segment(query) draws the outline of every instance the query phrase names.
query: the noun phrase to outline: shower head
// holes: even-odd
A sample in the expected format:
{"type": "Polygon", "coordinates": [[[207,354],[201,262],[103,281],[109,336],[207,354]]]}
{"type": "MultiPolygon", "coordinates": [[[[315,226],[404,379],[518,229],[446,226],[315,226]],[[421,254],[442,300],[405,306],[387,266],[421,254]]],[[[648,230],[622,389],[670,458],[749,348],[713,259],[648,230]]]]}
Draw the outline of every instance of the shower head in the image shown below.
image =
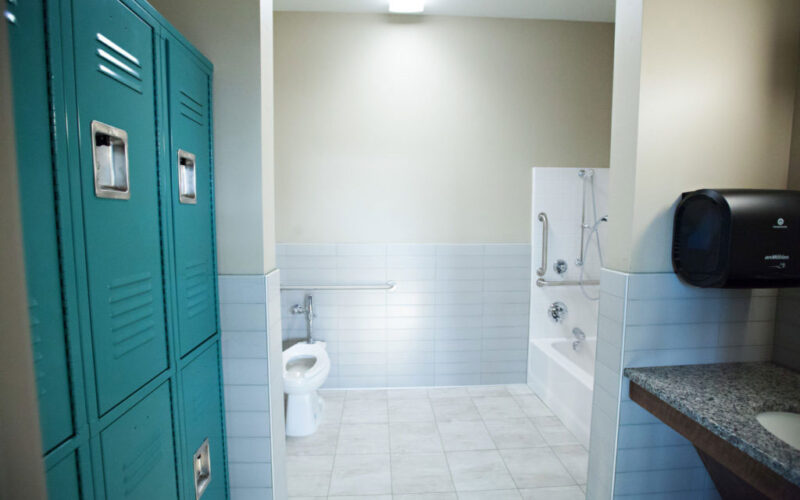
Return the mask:
{"type": "Polygon", "coordinates": [[[580,169],[578,172],[578,176],[582,178],[586,178],[591,177],[595,174],[593,169],[580,169]]]}

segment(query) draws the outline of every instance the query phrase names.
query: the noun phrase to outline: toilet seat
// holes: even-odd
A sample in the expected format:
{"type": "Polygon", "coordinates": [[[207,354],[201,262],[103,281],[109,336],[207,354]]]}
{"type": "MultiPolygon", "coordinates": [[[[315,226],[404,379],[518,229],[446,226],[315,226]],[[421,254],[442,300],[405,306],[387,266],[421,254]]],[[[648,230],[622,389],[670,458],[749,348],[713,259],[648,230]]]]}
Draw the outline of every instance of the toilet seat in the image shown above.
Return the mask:
{"type": "Polygon", "coordinates": [[[283,369],[284,389],[287,394],[300,394],[314,391],[323,384],[330,371],[330,359],[327,354],[325,342],[316,342],[312,344],[300,342],[295,344],[283,352],[283,369]]]}
{"type": "Polygon", "coordinates": [[[297,343],[285,351],[283,357],[283,371],[285,377],[310,379],[324,370],[324,363],[321,362],[320,353],[327,355],[325,350],[324,343],[318,342],[314,344],[297,343]],[[313,363],[310,367],[303,369],[301,368],[297,369],[288,367],[292,362],[296,362],[303,359],[313,359],[313,363]]]}

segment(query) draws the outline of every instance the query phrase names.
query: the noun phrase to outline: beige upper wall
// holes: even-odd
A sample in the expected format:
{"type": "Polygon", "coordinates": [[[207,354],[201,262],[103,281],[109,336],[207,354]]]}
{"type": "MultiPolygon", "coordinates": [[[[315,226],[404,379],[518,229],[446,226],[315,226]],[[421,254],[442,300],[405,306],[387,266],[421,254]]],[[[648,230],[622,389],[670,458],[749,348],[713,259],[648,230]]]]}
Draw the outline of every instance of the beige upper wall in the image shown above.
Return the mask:
{"type": "Polygon", "coordinates": [[[613,24],[597,23],[434,17],[393,17],[386,15],[277,12],[275,16],[275,58],[277,230],[278,242],[530,242],[530,178],[532,166],[608,166],[613,44],[613,24]]]}
{"type": "Polygon", "coordinates": [[[224,2],[208,0],[151,0],[151,4],[214,64],[213,110],[214,114],[215,178],[218,273],[223,274],[264,274],[275,267],[274,204],[274,167],[272,131],[272,0],[224,2]]]}
{"type": "MultiPolygon", "coordinates": [[[[792,189],[800,190],[800,59],[797,66],[795,103],[793,126],[792,146],[791,148],[788,187],[792,189]]],[[[800,55],[800,44],[797,51],[800,55]]]]}
{"type": "MultiPolygon", "coordinates": [[[[614,269],[633,272],[671,272],[670,252],[673,209],[681,192],[702,188],[785,188],[788,170],[797,65],[800,2],[790,0],[627,0],[617,3],[617,19],[635,23],[635,17],[640,10],[641,38],[631,37],[617,51],[640,52],[639,95],[615,94],[614,119],[637,99],[638,113],[635,144],[630,134],[613,138],[612,152],[619,146],[635,156],[633,164],[629,155],[621,164],[613,155],[611,197],[621,197],[611,208],[611,233],[631,236],[612,240],[606,265],[614,269]],[[632,178],[635,186],[631,197],[629,186],[632,178]]],[[[635,71],[625,76],[629,86],[634,88],[635,71]]]]}

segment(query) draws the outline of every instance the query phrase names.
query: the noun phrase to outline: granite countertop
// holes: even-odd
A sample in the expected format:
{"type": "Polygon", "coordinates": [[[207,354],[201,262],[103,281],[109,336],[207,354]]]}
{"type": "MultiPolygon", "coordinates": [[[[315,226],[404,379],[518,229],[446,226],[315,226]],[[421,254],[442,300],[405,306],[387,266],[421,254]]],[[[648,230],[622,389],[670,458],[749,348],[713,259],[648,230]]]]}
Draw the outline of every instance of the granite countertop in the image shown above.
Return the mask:
{"type": "Polygon", "coordinates": [[[796,485],[800,486],[800,451],[774,436],[755,419],[757,414],[767,411],[786,411],[800,413],[800,374],[771,363],[728,363],[718,364],[671,366],[647,368],[625,368],[624,374],[637,384],[691,419],[796,485]]]}

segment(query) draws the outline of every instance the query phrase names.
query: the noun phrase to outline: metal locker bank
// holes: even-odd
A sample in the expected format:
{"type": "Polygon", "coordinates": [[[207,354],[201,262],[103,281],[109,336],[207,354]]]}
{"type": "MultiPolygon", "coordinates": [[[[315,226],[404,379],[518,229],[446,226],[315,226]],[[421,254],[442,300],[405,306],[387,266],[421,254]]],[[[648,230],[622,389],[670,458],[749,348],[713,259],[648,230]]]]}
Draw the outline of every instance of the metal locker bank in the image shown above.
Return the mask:
{"type": "Polygon", "coordinates": [[[15,123],[29,310],[48,492],[52,499],[223,499],[228,497],[220,350],[214,215],[211,63],[146,2],[135,0],[28,0],[8,3],[15,123]]]}

